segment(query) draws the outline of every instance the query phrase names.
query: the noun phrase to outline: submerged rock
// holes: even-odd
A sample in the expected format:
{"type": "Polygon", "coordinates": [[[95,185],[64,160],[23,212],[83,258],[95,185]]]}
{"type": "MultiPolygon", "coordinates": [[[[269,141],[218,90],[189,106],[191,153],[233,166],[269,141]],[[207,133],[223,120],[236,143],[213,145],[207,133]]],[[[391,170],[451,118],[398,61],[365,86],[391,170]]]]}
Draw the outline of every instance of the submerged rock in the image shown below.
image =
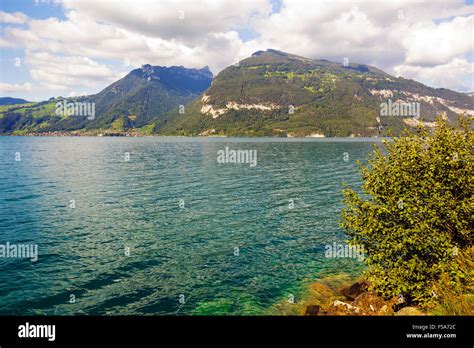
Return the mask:
{"type": "Polygon", "coordinates": [[[310,305],[306,307],[305,316],[312,316],[325,315],[325,313],[320,306],[316,305],[310,305]]]}
{"type": "Polygon", "coordinates": [[[341,288],[340,293],[350,300],[354,300],[360,295],[363,293],[368,291],[369,283],[366,281],[363,281],[355,283],[352,285],[347,287],[341,288]]]}

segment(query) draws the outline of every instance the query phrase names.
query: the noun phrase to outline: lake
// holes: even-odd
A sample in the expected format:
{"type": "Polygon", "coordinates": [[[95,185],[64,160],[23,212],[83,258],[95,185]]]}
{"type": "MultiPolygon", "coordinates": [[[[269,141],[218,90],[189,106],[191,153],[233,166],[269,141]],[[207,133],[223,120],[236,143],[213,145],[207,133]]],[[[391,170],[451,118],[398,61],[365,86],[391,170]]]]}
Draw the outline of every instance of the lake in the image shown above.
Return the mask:
{"type": "Polygon", "coordinates": [[[340,273],[357,274],[362,266],[360,261],[349,258],[325,258],[325,245],[345,242],[344,232],[339,227],[343,183],[359,187],[361,180],[355,160],[364,160],[381,139],[196,138],[170,137],[113,138],[97,137],[0,137],[0,244],[37,246],[37,259],[16,257],[0,257],[0,314],[30,315],[35,314],[158,315],[229,314],[233,315],[262,314],[273,304],[291,294],[298,295],[304,285],[325,275],[340,273]],[[244,158],[251,152],[256,157],[253,164],[244,158]],[[225,160],[218,162],[219,151],[226,151],[225,160]],[[236,157],[230,152],[247,149],[236,157]]]}

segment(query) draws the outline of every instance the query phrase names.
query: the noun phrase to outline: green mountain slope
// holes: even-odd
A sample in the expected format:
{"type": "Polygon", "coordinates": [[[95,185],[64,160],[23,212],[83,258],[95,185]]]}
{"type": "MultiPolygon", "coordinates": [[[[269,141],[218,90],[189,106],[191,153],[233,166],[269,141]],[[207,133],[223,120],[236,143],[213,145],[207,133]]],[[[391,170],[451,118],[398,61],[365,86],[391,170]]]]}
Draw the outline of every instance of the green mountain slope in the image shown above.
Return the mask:
{"type": "Polygon", "coordinates": [[[213,81],[210,69],[187,69],[183,67],[162,67],[147,65],[133,71],[95,95],[66,99],[67,102],[93,103],[95,107],[94,117],[63,115],[56,115],[56,103],[64,101],[64,98],[53,98],[44,102],[0,106],[0,134],[22,134],[58,131],[134,132],[143,134],[190,135],[302,136],[374,136],[386,135],[389,130],[396,134],[406,127],[416,127],[420,120],[419,116],[411,113],[402,115],[386,114],[382,111],[384,106],[404,102],[419,106],[419,115],[428,127],[438,114],[442,113],[453,122],[457,115],[464,112],[474,116],[474,97],[470,94],[432,88],[415,81],[392,76],[374,67],[360,64],[341,64],[324,60],[310,59],[270,49],[266,51],[259,51],[235,65],[224,69],[213,81]]]}
{"type": "Polygon", "coordinates": [[[94,117],[56,114],[56,104],[63,101],[63,98],[53,98],[45,102],[4,107],[0,108],[0,134],[11,133],[19,134],[37,132],[88,130],[105,130],[109,129],[120,131],[141,127],[151,122],[159,119],[165,113],[189,102],[197,97],[210,86],[213,76],[207,67],[200,69],[189,69],[182,67],[164,67],[145,65],[141,68],[133,70],[126,76],[107,87],[99,93],[94,95],[75,98],[67,98],[66,102],[94,103],[94,117]]]}
{"type": "Polygon", "coordinates": [[[274,50],[258,51],[237,65],[226,68],[215,78],[210,88],[198,99],[186,106],[185,113],[169,112],[166,117],[154,123],[155,131],[162,134],[208,135],[213,134],[238,135],[315,136],[323,134],[327,136],[365,136],[384,135],[389,128],[396,133],[405,127],[414,127],[417,121],[413,117],[381,116],[381,103],[389,100],[420,103],[420,112],[423,120],[431,121],[441,112],[445,112],[447,117],[454,120],[457,112],[467,111],[474,113],[474,98],[465,94],[443,89],[434,89],[412,80],[393,77],[376,68],[359,64],[350,64],[346,66],[333,62],[305,58],[274,50]]]}

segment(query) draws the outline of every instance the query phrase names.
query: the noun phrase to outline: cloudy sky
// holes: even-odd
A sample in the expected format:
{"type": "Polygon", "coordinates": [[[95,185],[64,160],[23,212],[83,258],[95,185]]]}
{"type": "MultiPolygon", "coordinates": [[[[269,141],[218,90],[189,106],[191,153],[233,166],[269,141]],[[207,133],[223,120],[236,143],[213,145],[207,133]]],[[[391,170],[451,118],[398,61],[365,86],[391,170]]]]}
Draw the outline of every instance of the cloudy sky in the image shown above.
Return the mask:
{"type": "Polygon", "coordinates": [[[312,58],[321,58],[341,62],[347,57],[349,61],[372,65],[394,75],[417,80],[434,87],[443,87],[465,92],[474,90],[474,0],[406,1],[230,0],[34,0],[0,0],[0,96],[21,97],[30,100],[43,100],[53,96],[69,96],[96,93],[134,68],[146,63],[165,66],[180,65],[199,68],[208,65],[215,74],[227,66],[250,55],[256,51],[271,48],[312,58]]]}

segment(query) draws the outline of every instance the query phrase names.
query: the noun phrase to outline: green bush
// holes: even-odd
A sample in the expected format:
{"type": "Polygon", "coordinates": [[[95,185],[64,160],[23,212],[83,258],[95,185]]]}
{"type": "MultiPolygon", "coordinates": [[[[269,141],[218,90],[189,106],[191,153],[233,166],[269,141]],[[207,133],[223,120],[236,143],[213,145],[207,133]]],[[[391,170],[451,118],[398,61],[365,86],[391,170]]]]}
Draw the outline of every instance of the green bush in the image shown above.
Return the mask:
{"type": "Polygon", "coordinates": [[[436,302],[435,284],[443,273],[447,273],[454,290],[459,282],[459,266],[453,257],[473,244],[473,155],[474,139],[470,119],[461,117],[457,126],[450,126],[443,118],[438,118],[436,129],[432,133],[421,127],[416,134],[406,131],[400,136],[384,143],[386,148],[382,150],[376,146],[367,166],[359,164],[363,180],[362,195],[349,188],[344,189],[344,205],[341,226],[345,229],[351,244],[362,244],[366,253],[367,272],[366,277],[372,283],[372,288],[386,298],[402,294],[409,303],[428,305],[436,302]]]}

